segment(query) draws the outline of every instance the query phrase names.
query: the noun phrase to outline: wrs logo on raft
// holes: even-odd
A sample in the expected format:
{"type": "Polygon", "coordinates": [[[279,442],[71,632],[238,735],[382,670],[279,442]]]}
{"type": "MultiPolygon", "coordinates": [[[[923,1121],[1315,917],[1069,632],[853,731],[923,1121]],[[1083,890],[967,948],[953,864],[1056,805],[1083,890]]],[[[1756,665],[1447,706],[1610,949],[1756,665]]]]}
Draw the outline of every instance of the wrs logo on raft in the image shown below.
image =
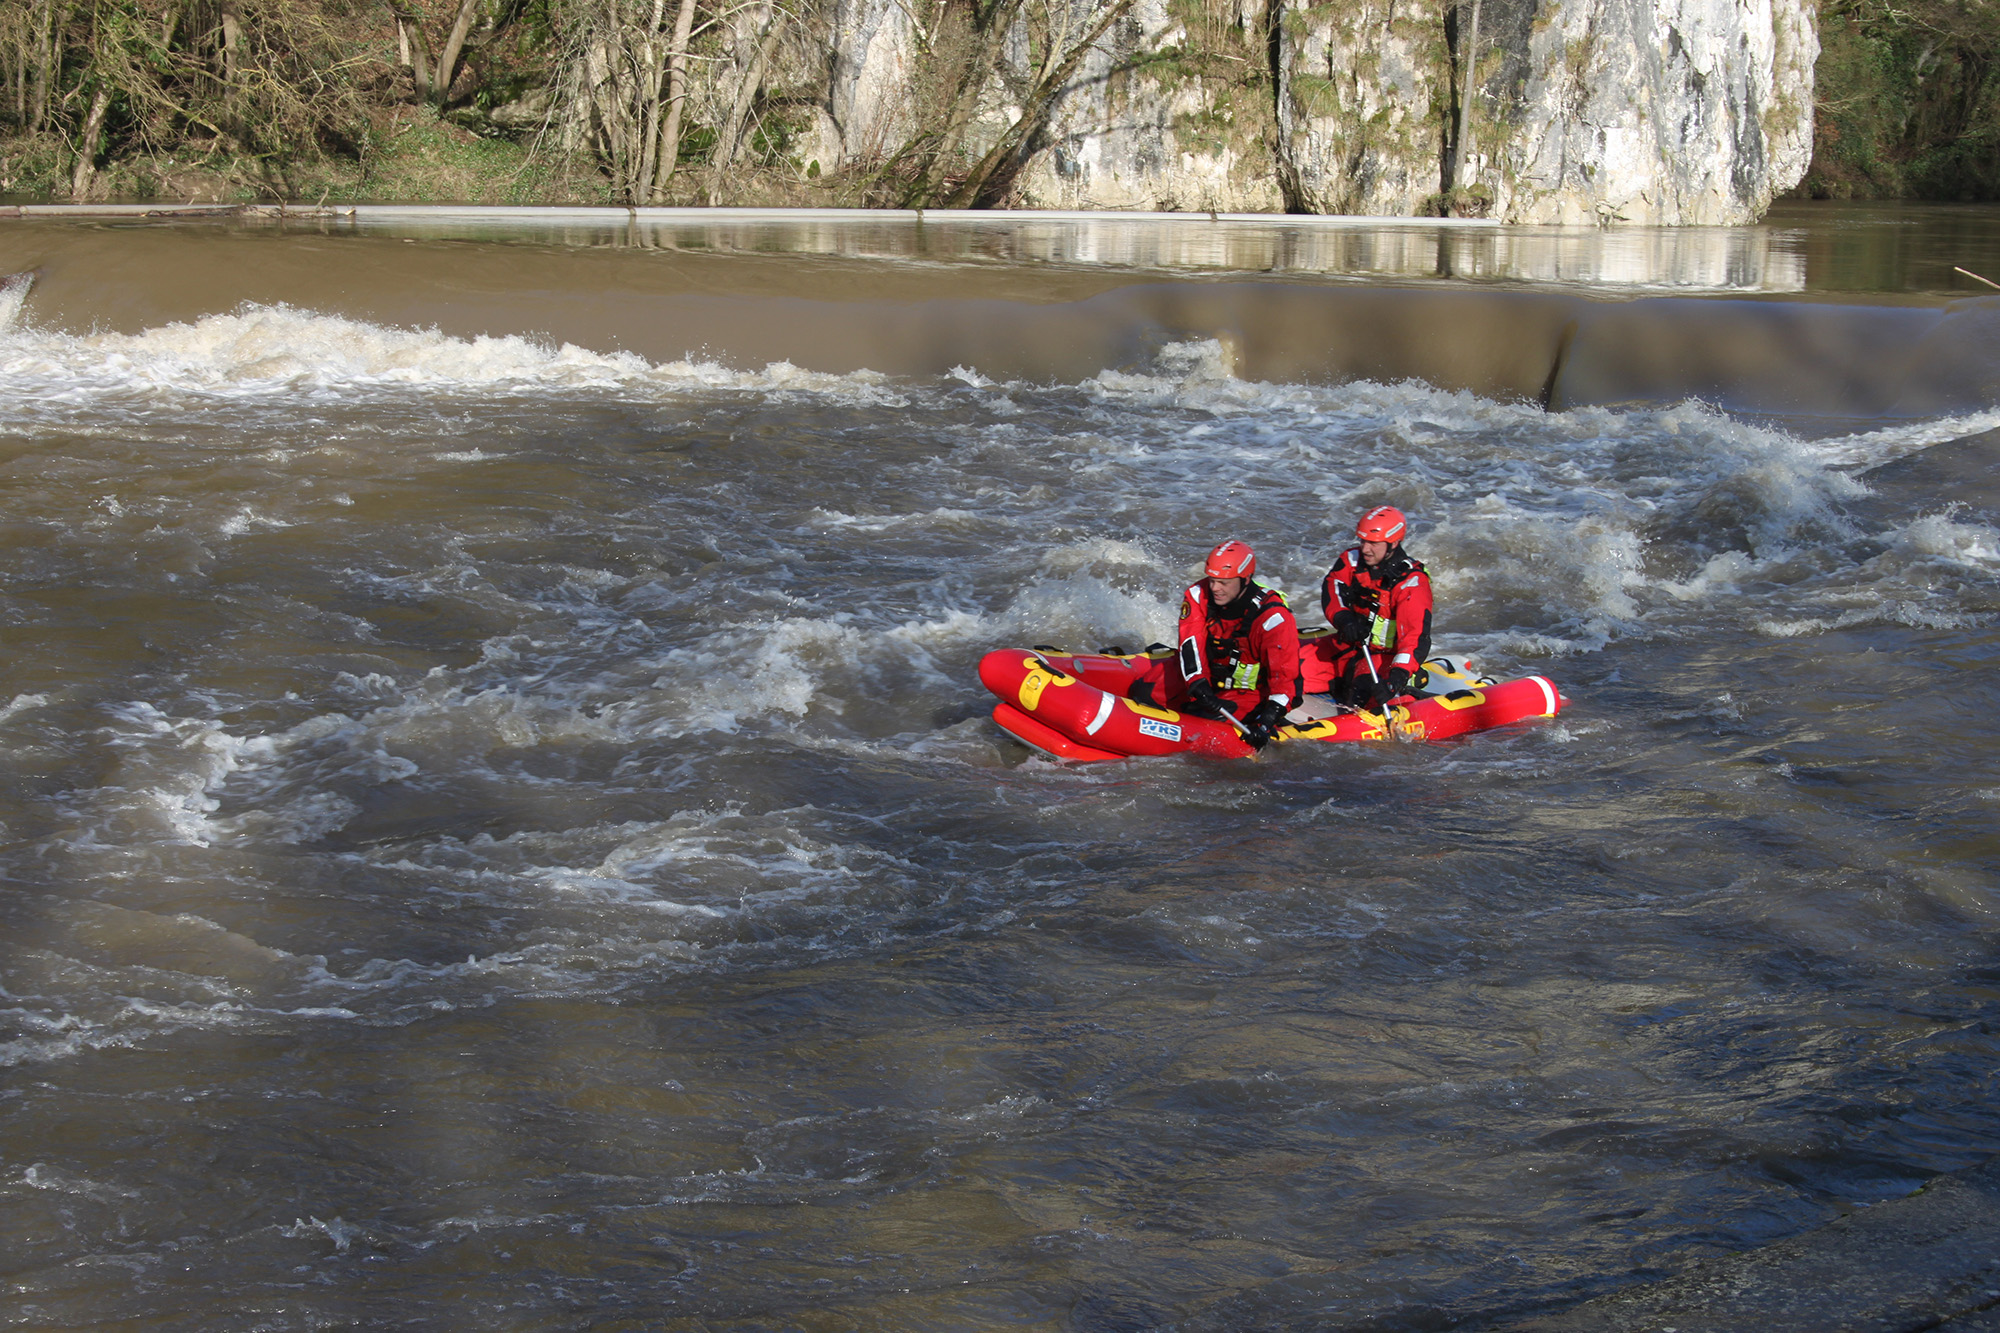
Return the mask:
{"type": "Polygon", "coordinates": [[[1178,724],[1170,723],[1147,717],[1140,717],[1138,726],[1142,734],[1148,735],[1170,741],[1178,741],[1182,739],[1182,729],[1178,724]]]}

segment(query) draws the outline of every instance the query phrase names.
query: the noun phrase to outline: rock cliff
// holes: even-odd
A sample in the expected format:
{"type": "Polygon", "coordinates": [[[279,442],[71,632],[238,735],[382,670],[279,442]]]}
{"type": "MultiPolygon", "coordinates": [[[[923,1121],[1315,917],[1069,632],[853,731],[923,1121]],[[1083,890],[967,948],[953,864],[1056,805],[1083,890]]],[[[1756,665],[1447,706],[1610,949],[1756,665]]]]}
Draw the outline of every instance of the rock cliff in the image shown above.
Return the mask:
{"type": "MultiPolygon", "coordinates": [[[[1069,78],[1014,182],[1016,201],[1028,207],[1400,214],[1455,212],[1518,222],[1748,223],[1803,176],[1811,155],[1813,65],[1818,53],[1814,0],[1205,0],[1137,0],[1069,78]]],[[[908,0],[838,0],[824,55],[827,92],[807,151],[828,168],[883,159],[908,139],[926,54],[908,0]]],[[[1021,92],[1062,32],[1082,31],[1107,0],[1049,0],[1053,22],[1014,25],[966,139],[974,154],[1022,115],[1021,92]]]]}

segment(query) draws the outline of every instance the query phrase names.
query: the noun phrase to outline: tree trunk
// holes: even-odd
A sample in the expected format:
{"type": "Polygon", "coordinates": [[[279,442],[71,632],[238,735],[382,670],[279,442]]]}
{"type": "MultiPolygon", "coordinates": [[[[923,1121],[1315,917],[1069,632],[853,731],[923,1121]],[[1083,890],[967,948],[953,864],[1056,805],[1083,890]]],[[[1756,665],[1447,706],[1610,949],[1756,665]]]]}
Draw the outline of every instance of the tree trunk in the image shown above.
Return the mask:
{"type": "Polygon", "coordinates": [[[1118,0],[1102,14],[1089,33],[1043,76],[1029,95],[1021,116],[1000,138],[965,179],[944,201],[947,207],[987,208],[1001,201],[1023,165],[1037,135],[1045,128],[1056,100],[1079,65],[1108,29],[1133,8],[1135,0],[1118,0]]]}
{"type": "Polygon", "coordinates": [[[240,18],[233,4],[226,3],[221,10],[221,28],[222,34],[221,49],[224,83],[233,90],[237,82],[237,56],[241,40],[240,18]]]}
{"type": "Polygon", "coordinates": [[[749,67],[742,75],[730,111],[718,138],[705,193],[709,206],[716,205],[723,173],[737,161],[743,145],[745,124],[762,82],[764,72],[782,36],[785,11],[774,6],[767,20],[749,67]]]}
{"type": "Polygon", "coordinates": [[[55,0],[44,0],[39,9],[40,22],[33,33],[35,48],[30,64],[29,118],[27,125],[29,133],[38,133],[46,123],[55,47],[55,0]]]}
{"type": "Polygon", "coordinates": [[[86,118],[72,179],[72,199],[77,202],[85,202],[95,174],[95,159],[104,119],[112,96],[109,88],[100,86],[94,94],[90,110],[86,118]]]}
{"type": "Polygon", "coordinates": [[[1006,39],[1023,6],[1023,0],[997,0],[987,11],[986,27],[980,31],[980,41],[965,63],[945,123],[911,187],[906,192],[901,202],[904,207],[930,207],[943,188],[944,180],[984,90],[1004,56],[1006,39]]]}
{"type": "Polygon", "coordinates": [[[638,167],[633,176],[633,187],[629,196],[634,204],[646,203],[654,176],[659,148],[659,131],[661,91],[665,74],[660,43],[660,27],[664,11],[664,0],[653,0],[650,18],[644,32],[641,95],[644,105],[644,117],[639,139],[638,167]]]}
{"type": "Polygon", "coordinates": [[[695,0],[680,0],[672,41],[668,51],[667,74],[668,93],[666,118],[660,130],[657,171],[650,190],[650,201],[656,203],[663,201],[665,189],[677,165],[680,132],[686,88],[686,57],[695,10],[695,0]]]}
{"type": "Polygon", "coordinates": [[[392,4],[390,8],[398,29],[399,51],[412,71],[415,96],[420,103],[432,99],[432,84],[428,46],[418,15],[392,4]]]}
{"type": "Polygon", "coordinates": [[[631,204],[643,203],[649,179],[640,173],[647,154],[649,82],[645,70],[645,41],[640,37],[635,51],[635,25],[628,24],[620,0],[610,0],[608,11],[609,29],[613,36],[606,42],[605,55],[609,86],[607,132],[614,190],[620,198],[631,204]]]}
{"type": "Polygon", "coordinates": [[[438,58],[436,79],[432,96],[441,110],[448,99],[459,57],[477,14],[479,0],[461,0],[456,19],[438,58]]]}
{"type": "Polygon", "coordinates": [[[1471,108],[1475,89],[1476,67],[1480,13],[1480,0],[1472,0],[1469,32],[1465,34],[1462,49],[1458,124],[1453,156],[1451,190],[1465,188],[1465,169],[1470,139],[1471,108]]]}
{"type": "Polygon", "coordinates": [[[585,132],[593,138],[610,172],[614,190],[629,201],[632,186],[630,152],[628,137],[629,110],[621,105],[622,85],[619,68],[622,57],[622,34],[614,24],[593,34],[585,51],[582,98],[587,107],[585,132]]]}
{"type": "Polygon", "coordinates": [[[25,14],[12,53],[14,58],[10,81],[14,97],[16,124],[24,131],[27,127],[27,86],[28,52],[32,34],[25,14]]]}

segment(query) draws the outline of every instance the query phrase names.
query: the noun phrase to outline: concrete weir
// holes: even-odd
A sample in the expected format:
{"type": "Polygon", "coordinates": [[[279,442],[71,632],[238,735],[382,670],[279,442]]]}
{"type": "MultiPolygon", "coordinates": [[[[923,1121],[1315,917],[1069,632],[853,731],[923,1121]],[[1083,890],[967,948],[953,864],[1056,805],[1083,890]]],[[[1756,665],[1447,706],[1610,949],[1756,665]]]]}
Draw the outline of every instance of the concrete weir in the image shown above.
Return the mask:
{"type": "Polygon", "coordinates": [[[1938,1328],[1953,1333],[2000,1332],[2000,1157],[1966,1171],[1938,1177],[1914,1194],[1851,1214],[1821,1228],[1735,1256],[1708,1262],[1672,1278],[1598,1298],[1565,1311],[1501,1325],[1509,1333],[1819,1333],[1907,1333],[1938,1328]]]}
{"type": "Polygon", "coordinates": [[[509,335],[668,362],[692,355],[739,367],[783,363],[820,372],[932,377],[965,367],[995,379],[1065,382],[1147,363],[1163,344],[1214,339],[1240,379],[1276,382],[1416,382],[1558,409],[1705,402],[1724,411],[1798,422],[1807,430],[1987,410],[1999,397],[2000,297],[1831,299],[1797,290],[1796,274],[1759,249],[1754,228],[1620,236],[1597,229],[1504,229],[1452,220],[1251,216],[387,207],[182,209],[135,206],[24,206],[0,211],[0,271],[38,274],[25,314],[52,329],[133,331],[254,306],[283,306],[470,338],[509,335]]]}

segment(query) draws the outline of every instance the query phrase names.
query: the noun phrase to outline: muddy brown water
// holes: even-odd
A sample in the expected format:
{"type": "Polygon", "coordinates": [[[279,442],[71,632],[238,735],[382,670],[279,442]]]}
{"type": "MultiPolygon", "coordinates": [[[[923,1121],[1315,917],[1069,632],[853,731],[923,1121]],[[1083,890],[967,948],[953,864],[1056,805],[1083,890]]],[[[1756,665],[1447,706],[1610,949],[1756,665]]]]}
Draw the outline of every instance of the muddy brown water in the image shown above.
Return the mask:
{"type": "MultiPolygon", "coordinates": [[[[37,275],[0,330],[0,729],[0,1303],[14,1327],[190,1329],[1422,1329],[1487,1326],[1810,1227],[1994,1151],[2000,561],[1994,304],[1923,281],[1737,283],[1713,266],[1438,277],[1436,234],[1397,230],[1338,254],[1430,248],[1431,269],[1312,260],[1319,232],[1254,270],[1225,246],[1167,262],[1131,224],[930,246],[771,230],[648,238],[436,221],[396,226],[0,222],[0,271],[37,275]],[[1140,643],[1167,633],[1175,594],[1212,541],[1240,536],[1304,612],[1356,512],[1385,501],[1408,510],[1440,595],[1438,642],[1498,674],[1547,673],[1572,701],[1560,720],[1433,747],[1278,747],[1252,763],[1051,764],[994,729],[973,668],[992,645],[1140,643]]],[[[1786,221],[1745,253],[1827,255],[1873,224],[1864,210],[1829,230],[1786,221]]]]}

